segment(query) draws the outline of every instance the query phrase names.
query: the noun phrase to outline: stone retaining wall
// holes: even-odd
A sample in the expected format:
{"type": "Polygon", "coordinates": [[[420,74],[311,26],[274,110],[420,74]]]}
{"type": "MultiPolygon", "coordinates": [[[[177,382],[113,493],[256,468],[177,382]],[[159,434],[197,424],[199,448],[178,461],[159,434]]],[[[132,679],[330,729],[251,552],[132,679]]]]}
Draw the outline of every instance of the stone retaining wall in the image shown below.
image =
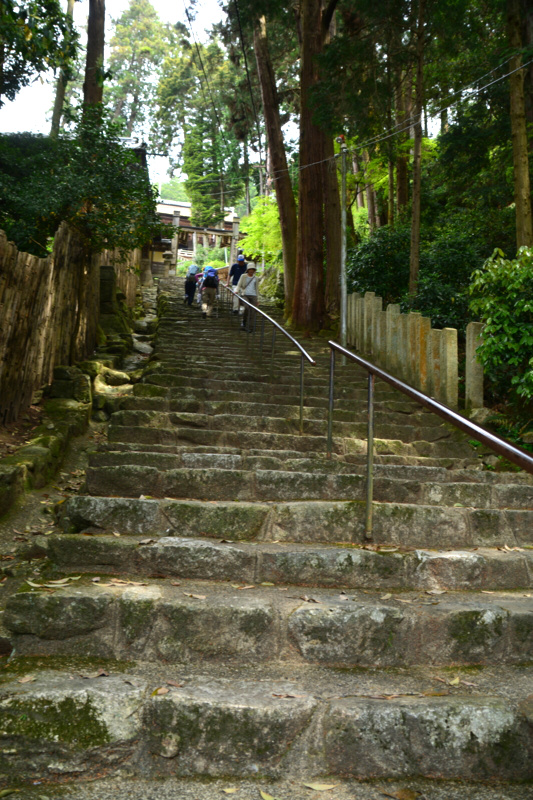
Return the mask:
{"type": "MultiPolygon", "coordinates": [[[[347,316],[347,343],[363,354],[372,357],[372,361],[408,384],[453,408],[458,408],[459,380],[457,330],[453,328],[433,329],[429,318],[424,317],[418,312],[400,313],[400,305],[390,303],[384,311],[382,299],[370,291],[363,295],[356,293],[348,295],[347,316]]],[[[467,327],[465,390],[465,406],[467,410],[483,407],[483,368],[476,358],[476,350],[481,340],[483,325],[472,321],[467,327]]]]}
{"type": "MultiPolygon", "coordinates": [[[[100,265],[114,262],[112,250],[88,257],[77,234],[63,222],[55,236],[53,253],[44,259],[22,252],[0,231],[0,424],[6,424],[15,420],[23,409],[29,405],[36,389],[51,382],[54,366],[73,364],[84,359],[94,351],[97,341],[100,297],[100,265]]],[[[124,292],[128,305],[133,306],[138,284],[137,269],[140,264],[140,251],[133,251],[127,263],[115,264],[118,287],[124,292]]]]}

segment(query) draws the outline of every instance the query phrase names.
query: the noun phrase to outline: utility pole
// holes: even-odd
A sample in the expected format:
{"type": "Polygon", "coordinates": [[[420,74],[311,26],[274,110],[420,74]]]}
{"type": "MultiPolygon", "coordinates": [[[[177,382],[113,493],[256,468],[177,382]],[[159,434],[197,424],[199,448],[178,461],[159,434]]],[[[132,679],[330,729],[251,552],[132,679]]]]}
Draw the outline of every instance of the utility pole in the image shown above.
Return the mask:
{"type": "Polygon", "coordinates": [[[340,144],[341,166],[341,253],[340,276],[340,334],[341,344],[345,349],[347,345],[347,290],[346,267],[346,240],[347,222],[346,217],[347,199],[346,195],[347,153],[347,148],[344,136],[340,135],[335,140],[340,144]]]}

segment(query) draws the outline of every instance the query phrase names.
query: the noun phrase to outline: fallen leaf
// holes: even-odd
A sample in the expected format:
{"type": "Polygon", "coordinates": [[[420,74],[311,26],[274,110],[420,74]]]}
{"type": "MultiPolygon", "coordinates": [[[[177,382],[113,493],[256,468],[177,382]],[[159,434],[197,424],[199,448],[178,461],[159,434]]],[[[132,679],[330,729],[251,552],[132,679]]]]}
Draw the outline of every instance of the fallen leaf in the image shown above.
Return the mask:
{"type": "Polygon", "coordinates": [[[0,798],[5,797],[6,797],[12,794],[21,791],[18,789],[3,789],[5,790],[0,790],[0,798]]]}
{"type": "Polygon", "coordinates": [[[101,581],[100,577],[95,577],[91,579],[93,583],[94,582],[97,583],[101,581]]]}
{"type": "Polygon", "coordinates": [[[391,598],[393,596],[389,593],[386,593],[379,598],[382,600],[386,600],[391,598]]]}
{"type": "Polygon", "coordinates": [[[447,680],[437,676],[432,676],[433,679],[442,683],[447,684],[448,684],[448,682],[447,680]]]}
{"type": "Polygon", "coordinates": [[[176,581],[172,581],[169,583],[173,586],[180,586],[181,584],[181,583],[176,581]]]}
{"type": "Polygon", "coordinates": [[[476,687],[479,685],[475,683],[462,680],[461,679],[461,684],[462,684],[469,687],[476,687]]]}
{"type": "Polygon", "coordinates": [[[310,783],[305,783],[304,786],[311,789],[318,791],[327,791],[335,788],[339,784],[330,784],[310,783]]]}
{"type": "Polygon", "coordinates": [[[390,793],[382,791],[382,794],[387,797],[395,798],[395,800],[415,800],[419,796],[420,792],[415,791],[408,789],[400,789],[399,791],[390,793]]]}
{"type": "Polygon", "coordinates": [[[240,586],[239,589],[241,590],[245,590],[255,588],[255,586],[253,585],[247,585],[243,586],[240,586]]]}
{"type": "Polygon", "coordinates": [[[36,680],[36,677],[32,675],[27,675],[17,680],[19,683],[23,684],[33,682],[36,680]]]}
{"type": "Polygon", "coordinates": [[[273,586],[276,585],[272,582],[271,582],[266,581],[261,583],[261,586],[273,586]]]}
{"type": "Polygon", "coordinates": [[[171,690],[166,687],[159,687],[153,691],[151,696],[159,696],[168,694],[171,690]]]}
{"type": "Polygon", "coordinates": [[[481,593],[491,594],[495,594],[494,593],[493,591],[485,590],[481,590],[481,593]]]}
{"type": "Polygon", "coordinates": [[[299,598],[300,599],[310,603],[320,603],[320,601],[314,598],[304,595],[299,598]]]}
{"type": "Polygon", "coordinates": [[[441,595],[447,592],[445,591],[447,590],[436,589],[432,589],[434,590],[430,590],[426,591],[426,594],[431,595],[441,595]]]}
{"type": "Polygon", "coordinates": [[[184,595],[195,599],[204,600],[206,599],[206,596],[193,594],[191,593],[183,592],[184,595]]]}
{"type": "Polygon", "coordinates": [[[457,686],[459,685],[461,681],[459,677],[455,677],[455,678],[449,681],[449,685],[452,686],[457,686]]]}
{"type": "Polygon", "coordinates": [[[152,538],[145,538],[147,539],[140,540],[138,544],[141,545],[146,545],[157,542],[156,541],[156,540],[152,538]]]}
{"type": "Polygon", "coordinates": [[[179,682],[172,680],[168,680],[166,681],[167,685],[178,688],[182,687],[185,684],[181,683],[177,683],[179,682]]]}
{"type": "Polygon", "coordinates": [[[238,790],[238,789],[234,787],[230,787],[228,788],[222,789],[223,792],[227,794],[233,794],[237,792],[238,790]]]}
{"type": "Polygon", "coordinates": [[[113,532],[113,534],[115,537],[119,537],[122,535],[118,532],[113,532]]]}
{"type": "Polygon", "coordinates": [[[271,795],[267,793],[262,790],[259,790],[262,798],[262,800],[275,800],[275,798],[271,795]]]}
{"type": "Polygon", "coordinates": [[[378,552],[383,553],[389,553],[398,551],[399,547],[385,548],[382,547],[378,549],[378,552]]]}

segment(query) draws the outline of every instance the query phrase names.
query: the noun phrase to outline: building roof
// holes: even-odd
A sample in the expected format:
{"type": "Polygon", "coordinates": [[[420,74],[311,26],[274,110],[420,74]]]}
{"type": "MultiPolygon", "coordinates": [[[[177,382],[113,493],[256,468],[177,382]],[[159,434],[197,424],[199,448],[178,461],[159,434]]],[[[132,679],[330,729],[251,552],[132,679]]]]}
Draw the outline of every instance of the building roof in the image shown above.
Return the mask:
{"type": "MultiPolygon", "coordinates": [[[[173,216],[175,212],[179,212],[181,218],[190,219],[192,211],[191,210],[191,203],[180,201],[174,201],[162,199],[157,204],[157,213],[167,215],[173,216]]],[[[239,219],[233,208],[225,208],[226,214],[223,221],[231,223],[239,219]]]]}

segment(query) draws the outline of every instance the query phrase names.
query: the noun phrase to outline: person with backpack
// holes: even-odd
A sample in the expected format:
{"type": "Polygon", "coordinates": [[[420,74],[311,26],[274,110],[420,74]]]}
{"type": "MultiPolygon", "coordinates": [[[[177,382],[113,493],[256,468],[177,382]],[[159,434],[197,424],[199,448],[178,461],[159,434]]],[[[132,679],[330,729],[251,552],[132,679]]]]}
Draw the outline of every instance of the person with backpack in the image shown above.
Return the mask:
{"type": "MultiPolygon", "coordinates": [[[[244,255],[240,254],[237,257],[237,261],[232,265],[229,271],[227,286],[231,283],[234,293],[241,277],[246,271],[246,263],[244,255]]],[[[234,295],[232,308],[233,310],[233,314],[238,314],[240,305],[238,297],[234,295]]]]}
{"type": "MultiPolygon", "coordinates": [[[[252,263],[246,264],[246,271],[241,277],[238,283],[236,291],[241,296],[248,302],[256,306],[258,305],[258,279],[256,275],[256,266],[252,263]]],[[[240,329],[245,330],[248,328],[248,324],[250,317],[250,308],[246,304],[242,324],[240,329]]]]}
{"type": "Polygon", "coordinates": [[[216,300],[219,283],[218,273],[215,268],[207,266],[205,270],[201,288],[202,296],[202,314],[204,318],[211,316],[216,300]]]}
{"type": "Polygon", "coordinates": [[[196,277],[199,270],[198,266],[194,265],[190,266],[188,271],[186,275],[185,284],[185,294],[184,303],[188,305],[188,306],[192,306],[196,289],[197,281],[196,277]]]}

